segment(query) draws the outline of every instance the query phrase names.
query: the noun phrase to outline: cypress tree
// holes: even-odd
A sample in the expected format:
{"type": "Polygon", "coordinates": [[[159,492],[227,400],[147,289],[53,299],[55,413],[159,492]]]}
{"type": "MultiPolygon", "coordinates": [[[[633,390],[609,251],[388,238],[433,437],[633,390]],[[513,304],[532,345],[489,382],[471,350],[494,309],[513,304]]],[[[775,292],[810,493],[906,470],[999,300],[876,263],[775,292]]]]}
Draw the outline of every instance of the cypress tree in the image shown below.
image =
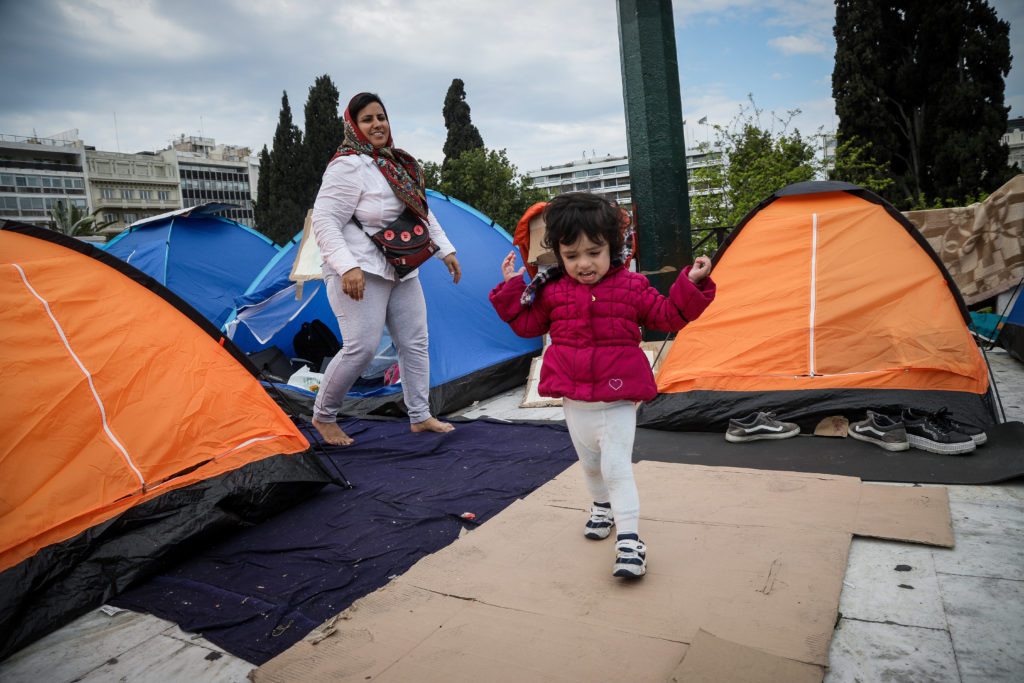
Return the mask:
{"type": "MultiPolygon", "coordinates": [[[[306,210],[299,202],[301,183],[299,177],[299,159],[302,143],[302,132],[294,125],[286,91],[284,92],[278,123],[268,161],[268,191],[263,215],[264,221],[258,230],[279,244],[286,244],[303,226],[306,210]]],[[[261,164],[261,177],[264,171],[261,164]]]]}
{"type": "Polygon", "coordinates": [[[463,80],[456,78],[452,82],[447,92],[443,107],[443,116],[448,133],[443,149],[445,157],[441,166],[446,168],[450,161],[457,159],[466,151],[483,148],[484,144],[481,135],[475,126],[471,123],[470,107],[465,101],[466,96],[463,80]]]}
{"type": "Polygon", "coordinates": [[[344,120],[338,113],[339,105],[339,92],[328,75],[317,77],[314,85],[309,88],[309,93],[305,108],[305,125],[299,173],[302,185],[299,201],[301,205],[311,208],[319,188],[324,170],[344,138],[344,120]]]}
{"type": "Polygon", "coordinates": [[[999,140],[1006,131],[1008,107],[1004,105],[1004,80],[1010,69],[1009,24],[999,19],[985,0],[836,0],[835,36],[837,47],[833,79],[840,142],[855,139],[870,144],[875,160],[891,169],[895,183],[883,194],[904,210],[936,199],[961,204],[999,188],[1014,172],[1007,165],[1008,150],[999,140]]]}
{"type": "Polygon", "coordinates": [[[256,199],[254,205],[254,221],[255,227],[258,231],[263,232],[264,225],[268,225],[268,220],[266,208],[269,204],[270,188],[270,155],[265,143],[259,155],[259,175],[257,183],[257,188],[256,199]]]}

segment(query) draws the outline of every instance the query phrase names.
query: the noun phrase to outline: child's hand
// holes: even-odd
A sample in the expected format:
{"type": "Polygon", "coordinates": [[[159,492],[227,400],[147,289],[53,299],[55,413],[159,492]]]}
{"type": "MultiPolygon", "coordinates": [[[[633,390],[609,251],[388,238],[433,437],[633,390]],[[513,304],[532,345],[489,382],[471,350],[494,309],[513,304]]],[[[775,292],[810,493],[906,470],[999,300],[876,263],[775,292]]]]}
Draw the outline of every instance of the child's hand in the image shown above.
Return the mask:
{"type": "Polygon", "coordinates": [[[692,283],[697,284],[704,280],[711,273],[711,260],[706,256],[698,256],[695,260],[693,266],[689,272],[688,277],[692,283]]]}
{"type": "Polygon", "coordinates": [[[525,267],[520,267],[518,271],[515,270],[515,252],[513,249],[509,254],[502,262],[502,272],[505,282],[517,276],[521,277],[525,271],[525,267]]]}

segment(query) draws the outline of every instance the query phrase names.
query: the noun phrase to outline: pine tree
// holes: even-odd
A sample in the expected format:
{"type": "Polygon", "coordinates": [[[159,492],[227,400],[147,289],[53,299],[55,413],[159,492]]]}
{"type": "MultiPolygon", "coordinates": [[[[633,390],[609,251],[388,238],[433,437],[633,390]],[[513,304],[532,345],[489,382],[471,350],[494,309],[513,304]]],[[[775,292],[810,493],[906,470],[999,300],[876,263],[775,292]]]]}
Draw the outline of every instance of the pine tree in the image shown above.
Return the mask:
{"type": "Polygon", "coordinates": [[[339,102],[339,92],[327,74],[316,79],[315,84],[309,88],[309,95],[305,107],[305,125],[301,157],[299,164],[299,173],[302,187],[298,202],[310,209],[316,197],[325,169],[344,137],[344,119],[338,114],[339,102]]]}
{"type": "Polygon", "coordinates": [[[443,107],[443,116],[448,133],[443,149],[445,157],[442,163],[442,167],[446,167],[449,162],[459,158],[464,152],[485,147],[482,138],[478,130],[471,122],[470,107],[465,101],[466,96],[463,80],[456,78],[452,82],[447,92],[443,107]]]}
{"type": "Polygon", "coordinates": [[[834,29],[837,45],[833,82],[840,143],[856,139],[870,145],[875,159],[890,169],[895,184],[883,193],[900,208],[909,208],[938,198],[959,204],[1000,187],[1014,172],[1007,165],[1008,150],[999,140],[1006,130],[1008,108],[1004,104],[1004,80],[1010,69],[1009,24],[999,19],[985,0],[836,0],[836,21],[834,29]]]}
{"type": "MultiPolygon", "coordinates": [[[[284,244],[302,229],[307,208],[299,203],[301,188],[298,169],[302,143],[302,132],[294,125],[286,91],[284,91],[278,124],[268,160],[267,177],[267,196],[259,199],[265,203],[262,214],[263,222],[256,225],[258,230],[279,244],[284,244]]],[[[261,176],[265,173],[261,162],[261,176]]]]}

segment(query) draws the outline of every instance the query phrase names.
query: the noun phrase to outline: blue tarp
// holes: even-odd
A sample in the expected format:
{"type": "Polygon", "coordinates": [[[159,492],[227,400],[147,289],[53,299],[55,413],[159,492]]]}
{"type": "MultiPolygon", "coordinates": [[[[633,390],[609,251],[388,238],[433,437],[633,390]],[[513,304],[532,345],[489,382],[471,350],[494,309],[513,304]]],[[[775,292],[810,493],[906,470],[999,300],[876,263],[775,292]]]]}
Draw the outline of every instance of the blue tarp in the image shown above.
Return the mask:
{"type": "Polygon", "coordinates": [[[178,212],[136,224],[103,246],[106,251],[137,268],[155,279],[194,307],[218,328],[225,323],[235,308],[235,298],[242,294],[279,250],[268,238],[237,222],[201,211],[201,206],[188,213],[178,212]]]}
{"type": "Polygon", "coordinates": [[[350,447],[327,447],[327,451],[355,487],[347,490],[330,484],[313,497],[256,526],[240,532],[111,600],[112,604],[174,621],[187,631],[199,633],[227,651],[258,666],[290,647],[322,622],[404,572],[418,560],[456,541],[461,531],[481,524],[563,471],[577,459],[565,426],[557,424],[516,424],[487,420],[455,423],[456,430],[447,434],[410,433],[408,421],[353,419],[339,423],[356,442],[350,447]],[[466,511],[476,515],[471,521],[460,516],[466,511]]]}

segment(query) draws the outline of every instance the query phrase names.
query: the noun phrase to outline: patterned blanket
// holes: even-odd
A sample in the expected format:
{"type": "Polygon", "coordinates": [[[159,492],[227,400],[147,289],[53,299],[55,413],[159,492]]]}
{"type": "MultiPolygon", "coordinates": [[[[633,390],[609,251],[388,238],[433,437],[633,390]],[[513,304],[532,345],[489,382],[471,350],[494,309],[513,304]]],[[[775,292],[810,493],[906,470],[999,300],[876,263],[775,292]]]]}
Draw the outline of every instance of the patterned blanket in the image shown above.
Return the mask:
{"type": "Polygon", "coordinates": [[[941,259],[962,293],[963,299],[968,306],[995,296],[1017,285],[1024,274],[1024,173],[1016,176],[982,202],[965,207],[908,212],[904,214],[920,231],[941,259]]]}

